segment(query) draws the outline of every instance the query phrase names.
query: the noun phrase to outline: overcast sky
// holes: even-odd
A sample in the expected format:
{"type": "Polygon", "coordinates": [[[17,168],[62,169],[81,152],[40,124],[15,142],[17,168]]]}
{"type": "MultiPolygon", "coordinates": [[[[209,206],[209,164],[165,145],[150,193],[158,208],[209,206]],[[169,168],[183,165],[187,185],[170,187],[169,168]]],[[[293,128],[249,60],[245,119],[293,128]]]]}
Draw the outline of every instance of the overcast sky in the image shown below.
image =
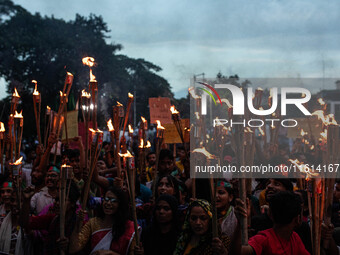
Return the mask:
{"type": "Polygon", "coordinates": [[[217,0],[92,0],[14,0],[15,3],[22,6],[32,13],[38,12],[44,15],[50,15],[67,20],[74,19],[76,13],[87,16],[91,13],[102,16],[110,29],[110,41],[122,44],[124,48],[121,53],[136,58],[143,58],[160,66],[163,70],[160,74],[169,81],[177,97],[183,96],[190,83],[190,79],[195,74],[205,73],[205,77],[215,77],[219,71],[226,75],[237,74],[242,77],[324,77],[335,78],[340,77],[340,36],[339,32],[340,18],[340,3],[336,0],[331,1],[307,0],[303,1],[281,0],[239,0],[235,1],[217,0]]]}

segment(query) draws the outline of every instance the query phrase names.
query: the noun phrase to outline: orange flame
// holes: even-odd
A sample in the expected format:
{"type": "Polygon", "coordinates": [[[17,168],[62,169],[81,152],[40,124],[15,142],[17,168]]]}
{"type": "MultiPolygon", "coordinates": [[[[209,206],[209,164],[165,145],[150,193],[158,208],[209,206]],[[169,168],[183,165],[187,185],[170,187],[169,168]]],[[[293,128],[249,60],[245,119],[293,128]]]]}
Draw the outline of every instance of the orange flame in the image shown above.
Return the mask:
{"type": "Polygon", "coordinates": [[[128,127],[130,135],[131,134],[134,132],[133,129],[129,123],[128,127]]]}
{"type": "Polygon", "coordinates": [[[317,100],[321,106],[325,105],[325,103],[323,99],[324,98],[318,98],[318,100],[317,100]]]}
{"type": "Polygon", "coordinates": [[[147,143],[145,147],[146,148],[150,148],[151,146],[151,145],[150,141],[147,141],[147,143]]]}
{"type": "Polygon", "coordinates": [[[299,171],[305,174],[306,174],[306,179],[308,179],[313,176],[318,176],[318,174],[314,172],[313,171],[313,170],[306,165],[302,162],[301,162],[297,159],[294,160],[290,159],[288,160],[299,169],[299,171]]]}
{"type": "Polygon", "coordinates": [[[83,97],[90,98],[91,96],[92,95],[84,90],[86,89],[83,89],[82,92],[81,97],[83,97]]]}
{"type": "Polygon", "coordinates": [[[118,153],[119,156],[125,158],[132,158],[133,157],[129,151],[127,149],[127,152],[123,154],[122,153],[118,153]]]}
{"type": "Polygon", "coordinates": [[[63,168],[71,168],[71,166],[66,164],[64,164],[60,167],[63,168]]]}
{"type": "Polygon", "coordinates": [[[47,104],[47,110],[51,110],[51,109],[47,104]]]}
{"type": "Polygon", "coordinates": [[[35,83],[35,88],[33,94],[33,95],[38,96],[39,96],[39,93],[37,89],[37,82],[34,80],[32,80],[32,83],[35,83]]]}
{"type": "Polygon", "coordinates": [[[16,88],[14,88],[14,93],[11,95],[14,97],[16,97],[20,98],[20,97],[18,93],[16,88]]]}
{"type": "Polygon", "coordinates": [[[15,113],[14,118],[23,118],[22,111],[22,109],[20,113],[19,114],[16,110],[15,113]]]}
{"type": "Polygon", "coordinates": [[[146,121],[146,119],[142,116],[141,115],[141,119],[143,122],[144,124],[146,121]]]}
{"type": "Polygon", "coordinates": [[[215,127],[218,126],[224,126],[221,122],[219,118],[217,117],[216,116],[214,123],[215,123],[215,127]]]}
{"type": "Polygon", "coordinates": [[[321,139],[326,140],[327,140],[327,129],[324,129],[324,131],[320,133],[321,139]]]}
{"type": "Polygon", "coordinates": [[[144,147],[144,143],[143,139],[140,139],[140,143],[139,148],[143,148],[144,147]]]}
{"type": "Polygon", "coordinates": [[[96,82],[96,77],[94,74],[93,76],[92,69],[90,69],[90,82],[96,82]]]}
{"type": "Polygon", "coordinates": [[[309,133],[305,132],[302,128],[300,134],[302,137],[308,134],[309,133]]]}
{"type": "Polygon", "coordinates": [[[214,159],[215,157],[214,155],[210,153],[203,147],[202,148],[198,148],[194,150],[193,149],[193,153],[198,153],[202,154],[208,158],[206,159],[214,159]]]}
{"type": "Polygon", "coordinates": [[[246,127],[244,131],[248,133],[249,131],[249,133],[253,133],[253,131],[248,127],[246,127]]]}
{"type": "Polygon", "coordinates": [[[165,129],[165,127],[161,126],[161,122],[158,120],[156,120],[157,124],[157,129],[165,129]]]}
{"type": "Polygon", "coordinates": [[[103,133],[103,131],[99,130],[100,129],[95,130],[91,128],[89,128],[89,131],[92,133],[103,133]]]}
{"type": "Polygon", "coordinates": [[[311,114],[317,116],[320,121],[320,118],[322,122],[325,123],[327,122],[323,111],[322,110],[319,110],[315,111],[311,114]]]}
{"type": "Polygon", "coordinates": [[[129,91],[128,96],[129,98],[133,98],[134,97],[133,94],[132,95],[129,91]]]}
{"type": "Polygon", "coordinates": [[[262,136],[266,135],[265,134],[262,128],[263,127],[259,127],[259,131],[262,136]]]}
{"type": "Polygon", "coordinates": [[[334,114],[329,114],[325,117],[327,118],[327,123],[326,121],[325,125],[337,125],[337,123],[335,119],[334,114]]]}
{"type": "Polygon", "coordinates": [[[195,87],[190,87],[188,90],[189,94],[191,95],[193,99],[198,99],[201,97],[197,95],[196,94],[194,88],[195,87]]]}
{"type": "Polygon", "coordinates": [[[221,101],[227,104],[228,108],[232,108],[233,106],[228,99],[222,99],[221,101]]]}
{"type": "Polygon", "coordinates": [[[0,122],[0,132],[5,132],[5,127],[3,122],[0,122]]]}
{"type": "Polygon", "coordinates": [[[171,114],[179,114],[179,113],[176,109],[174,105],[173,104],[170,108],[171,114]]]}
{"type": "Polygon", "coordinates": [[[112,123],[112,119],[109,119],[109,121],[107,121],[107,126],[110,132],[114,131],[114,128],[112,123]]]}
{"type": "Polygon", "coordinates": [[[121,104],[121,103],[117,101],[117,106],[123,106],[123,104],[121,104]]]}
{"type": "Polygon", "coordinates": [[[10,163],[10,165],[18,165],[22,164],[22,161],[23,157],[21,157],[13,163],[10,163]]]}
{"type": "Polygon", "coordinates": [[[85,57],[82,59],[82,63],[85,65],[90,66],[88,67],[93,67],[95,63],[95,59],[92,57],[85,57]]]}

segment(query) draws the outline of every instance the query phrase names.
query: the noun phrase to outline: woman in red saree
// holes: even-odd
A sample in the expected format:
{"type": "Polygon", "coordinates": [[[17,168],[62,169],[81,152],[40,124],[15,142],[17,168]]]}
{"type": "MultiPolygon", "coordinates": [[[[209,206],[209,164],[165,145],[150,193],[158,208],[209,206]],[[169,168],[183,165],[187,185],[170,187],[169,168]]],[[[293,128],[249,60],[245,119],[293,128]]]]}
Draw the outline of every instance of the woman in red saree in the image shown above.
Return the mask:
{"type": "MultiPolygon", "coordinates": [[[[118,254],[120,255],[133,254],[133,249],[135,245],[134,236],[134,226],[133,222],[128,220],[128,208],[127,199],[124,193],[120,190],[113,187],[110,187],[105,193],[101,206],[97,214],[97,216],[89,220],[82,228],[80,227],[75,229],[71,237],[70,246],[70,253],[75,253],[81,251],[90,240],[91,254],[94,254],[100,251],[111,251],[110,254],[118,254]]],[[[81,212],[78,221],[82,222],[84,212],[81,212]]]]}

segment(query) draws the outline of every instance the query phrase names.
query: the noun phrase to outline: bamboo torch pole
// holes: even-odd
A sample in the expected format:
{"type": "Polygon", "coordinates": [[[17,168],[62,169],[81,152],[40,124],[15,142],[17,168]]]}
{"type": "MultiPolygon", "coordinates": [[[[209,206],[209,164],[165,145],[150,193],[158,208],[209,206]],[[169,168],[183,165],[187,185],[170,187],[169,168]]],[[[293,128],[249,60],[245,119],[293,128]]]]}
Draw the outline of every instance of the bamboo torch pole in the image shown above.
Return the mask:
{"type": "Polygon", "coordinates": [[[165,129],[161,124],[159,120],[156,120],[157,124],[157,132],[156,139],[157,137],[156,148],[156,172],[154,173],[152,185],[152,190],[153,196],[152,196],[155,200],[156,188],[156,183],[158,179],[159,169],[159,157],[161,146],[163,142],[164,136],[164,131],[165,129]]]}
{"type": "Polygon", "coordinates": [[[37,81],[33,80],[31,82],[35,84],[35,88],[33,94],[33,102],[35,117],[37,133],[39,144],[42,144],[41,138],[40,125],[40,121],[41,103],[41,94],[38,92],[37,87],[37,81]]]}
{"type": "Polygon", "coordinates": [[[92,137],[92,142],[93,150],[91,154],[90,163],[89,175],[86,183],[85,184],[82,202],[82,209],[85,210],[90,189],[90,186],[94,169],[95,169],[96,165],[100,152],[102,144],[103,133],[100,129],[95,130],[91,129],[92,137]]]}
{"type": "Polygon", "coordinates": [[[135,163],[134,158],[128,150],[127,152],[123,154],[119,153],[119,156],[124,158],[125,161],[126,159],[126,167],[128,178],[129,185],[130,195],[132,214],[134,225],[135,232],[136,244],[138,246],[140,245],[140,241],[138,229],[137,216],[136,212],[135,193],[135,163]]]}
{"type": "Polygon", "coordinates": [[[2,174],[4,173],[3,158],[4,148],[5,146],[4,141],[5,127],[3,122],[0,122],[0,173],[2,174]]]}
{"type": "Polygon", "coordinates": [[[129,118],[129,114],[131,106],[132,103],[134,98],[132,94],[130,93],[128,93],[128,100],[127,107],[124,120],[123,130],[123,134],[122,138],[123,137],[125,132],[126,126],[128,122],[129,118]]]}
{"type": "MultiPolygon", "coordinates": [[[[66,200],[65,202],[66,196],[66,175],[67,167],[71,167],[69,166],[64,165],[61,167],[59,184],[60,186],[59,191],[60,217],[60,237],[61,239],[65,238],[65,208],[66,200]]],[[[60,250],[60,255],[64,255],[66,253],[62,250],[60,250]]]]}

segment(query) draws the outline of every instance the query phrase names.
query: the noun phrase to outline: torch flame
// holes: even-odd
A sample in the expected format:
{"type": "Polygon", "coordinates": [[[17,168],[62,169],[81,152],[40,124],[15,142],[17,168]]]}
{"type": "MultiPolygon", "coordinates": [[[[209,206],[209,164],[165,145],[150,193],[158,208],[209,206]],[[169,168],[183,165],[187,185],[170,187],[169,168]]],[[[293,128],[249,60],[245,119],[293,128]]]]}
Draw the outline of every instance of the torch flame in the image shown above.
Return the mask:
{"type": "Polygon", "coordinates": [[[64,164],[60,167],[63,168],[71,168],[71,166],[66,164],[64,164]]]}
{"type": "Polygon", "coordinates": [[[95,133],[97,131],[93,130],[95,129],[89,128],[89,130],[91,133],[95,133]]]}
{"type": "Polygon", "coordinates": [[[14,97],[16,97],[20,98],[20,97],[18,93],[16,88],[14,88],[14,93],[11,95],[14,97]]]}
{"type": "Polygon", "coordinates": [[[325,125],[337,125],[337,123],[335,119],[334,114],[329,114],[325,117],[327,118],[326,121],[325,125]]]}
{"type": "Polygon", "coordinates": [[[39,96],[39,93],[37,89],[37,82],[34,80],[31,81],[34,83],[35,83],[35,88],[33,94],[34,95],[39,96]]]}
{"type": "Polygon", "coordinates": [[[96,77],[94,74],[93,76],[92,69],[90,69],[90,82],[95,82],[96,81],[96,77]]]}
{"type": "Polygon", "coordinates": [[[52,109],[47,105],[47,109],[48,111],[52,109]]]}
{"type": "Polygon", "coordinates": [[[143,148],[144,147],[144,143],[143,139],[140,139],[140,143],[139,148],[143,148]]]}
{"type": "Polygon", "coordinates": [[[156,120],[157,124],[157,129],[165,129],[162,125],[161,127],[161,122],[158,120],[156,120]]]}
{"type": "Polygon", "coordinates": [[[144,124],[146,121],[146,119],[142,116],[141,115],[141,119],[143,122],[144,124]]]}
{"type": "Polygon", "coordinates": [[[92,133],[103,133],[103,131],[99,130],[100,129],[95,130],[91,128],[89,128],[89,131],[92,133]]]}
{"type": "Polygon", "coordinates": [[[133,130],[133,129],[129,123],[128,127],[130,135],[131,133],[132,135],[134,131],[133,130]]]}
{"type": "Polygon", "coordinates": [[[246,127],[245,132],[253,133],[253,131],[248,127],[246,127]]]}
{"type": "Polygon", "coordinates": [[[10,163],[10,165],[20,165],[22,162],[23,157],[21,157],[13,163],[10,163]]]}
{"type": "Polygon", "coordinates": [[[129,98],[133,98],[134,97],[133,94],[132,95],[129,91],[128,96],[129,98]]]}
{"type": "Polygon", "coordinates": [[[325,103],[323,99],[324,98],[318,98],[318,100],[317,100],[321,106],[325,105],[325,103]]]}
{"type": "Polygon", "coordinates": [[[112,119],[109,119],[109,121],[107,121],[107,126],[110,132],[114,131],[114,128],[112,123],[112,119]]]}
{"type": "Polygon", "coordinates": [[[320,118],[323,123],[327,122],[323,111],[322,110],[319,110],[315,111],[311,114],[317,116],[319,120],[320,120],[320,118]]]}
{"type": "Polygon", "coordinates": [[[263,127],[259,127],[259,131],[262,136],[266,135],[265,134],[262,128],[263,127]]]}
{"type": "Polygon", "coordinates": [[[14,118],[23,118],[22,111],[22,109],[20,113],[19,114],[16,110],[15,113],[14,118]]]}
{"type": "Polygon", "coordinates": [[[123,106],[123,104],[121,104],[121,103],[117,101],[117,106],[123,106]]]}
{"type": "Polygon", "coordinates": [[[127,149],[127,152],[123,154],[122,153],[118,153],[119,156],[125,158],[132,158],[133,157],[129,151],[127,149]]]}
{"type": "Polygon", "coordinates": [[[178,114],[179,113],[176,109],[174,105],[173,104],[170,108],[171,114],[178,114]]]}
{"type": "Polygon", "coordinates": [[[151,146],[151,145],[150,141],[147,141],[147,143],[145,147],[146,148],[150,148],[151,146]]]}
{"type": "Polygon", "coordinates": [[[217,117],[216,117],[214,122],[215,124],[214,125],[215,127],[220,126],[224,126],[221,122],[219,118],[217,117]]]}
{"type": "Polygon", "coordinates": [[[5,130],[4,123],[2,122],[0,122],[0,132],[5,132],[5,130]]]}
{"type": "Polygon", "coordinates": [[[91,96],[92,95],[84,90],[86,89],[83,89],[82,92],[81,97],[83,97],[90,98],[91,96]]]}
{"type": "Polygon", "coordinates": [[[297,167],[300,171],[301,172],[305,174],[306,174],[306,179],[308,179],[313,176],[318,176],[318,174],[314,172],[313,171],[313,170],[306,165],[302,162],[301,162],[297,159],[295,159],[295,160],[289,159],[290,162],[297,167]]]}
{"type": "Polygon", "coordinates": [[[197,95],[196,94],[194,88],[195,87],[190,87],[188,90],[189,94],[191,95],[193,99],[198,99],[201,97],[197,95]]]}
{"type": "Polygon", "coordinates": [[[309,133],[305,132],[302,128],[300,134],[302,137],[308,134],[309,133]]]}
{"type": "Polygon", "coordinates": [[[82,63],[85,65],[90,66],[88,67],[93,67],[95,63],[95,59],[92,57],[85,57],[82,59],[82,63]]]}
{"type": "Polygon", "coordinates": [[[222,99],[221,101],[227,104],[228,108],[232,108],[233,106],[229,101],[228,99],[222,99]]]}
{"type": "Polygon", "coordinates": [[[324,131],[320,133],[321,138],[325,140],[327,140],[327,129],[324,129],[324,131]]]}
{"type": "Polygon", "coordinates": [[[210,153],[203,147],[202,148],[198,148],[194,150],[193,149],[193,153],[198,153],[202,154],[208,158],[206,159],[214,159],[215,157],[214,155],[210,153]]]}

